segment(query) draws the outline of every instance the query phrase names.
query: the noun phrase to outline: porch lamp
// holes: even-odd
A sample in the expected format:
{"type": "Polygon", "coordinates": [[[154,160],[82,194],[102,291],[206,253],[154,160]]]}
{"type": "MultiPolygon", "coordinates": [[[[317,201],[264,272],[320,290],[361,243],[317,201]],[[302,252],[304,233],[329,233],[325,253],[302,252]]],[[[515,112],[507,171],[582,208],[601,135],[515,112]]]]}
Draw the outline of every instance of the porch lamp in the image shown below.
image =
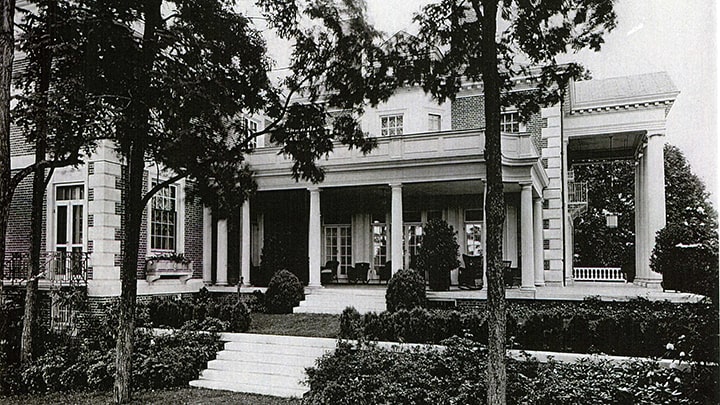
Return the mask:
{"type": "Polygon", "coordinates": [[[610,213],[606,214],[606,227],[609,228],[617,228],[618,226],[618,214],[614,213],[610,213]]]}

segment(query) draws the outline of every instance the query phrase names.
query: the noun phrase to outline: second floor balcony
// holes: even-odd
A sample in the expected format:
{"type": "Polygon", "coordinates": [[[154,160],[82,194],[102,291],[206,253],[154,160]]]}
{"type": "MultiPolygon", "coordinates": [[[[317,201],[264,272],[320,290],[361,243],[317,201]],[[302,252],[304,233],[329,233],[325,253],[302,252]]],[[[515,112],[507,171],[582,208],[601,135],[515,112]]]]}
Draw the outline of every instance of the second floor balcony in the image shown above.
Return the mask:
{"type": "MultiPolygon", "coordinates": [[[[53,283],[58,283],[62,285],[71,284],[81,284],[83,285],[87,283],[87,276],[89,253],[85,252],[68,252],[50,251],[43,254],[40,259],[40,272],[38,279],[42,282],[43,280],[53,283]]],[[[28,278],[28,272],[30,265],[30,258],[28,252],[11,252],[6,253],[3,276],[3,282],[14,284],[24,284],[28,278]]]]}
{"type": "MultiPolygon", "coordinates": [[[[378,147],[365,155],[357,149],[349,150],[345,145],[335,143],[333,152],[318,162],[330,173],[388,169],[423,165],[426,170],[433,170],[433,165],[452,165],[472,163],[484,163],[485,138],[483,129],[470,129],[376,137],[378,147]]],[[[292,187],[288,174],[292,165],[291,159],[279,153],[281,148],[270,146],[257,149],[248,159],[257,176],[260,187],[265,186],[264,181],[273,176],[283,176],[285,187],[292,187]]],[[[528,133],[503,133],[501,141],[502,152],[504,161],[513,161],[539,158],[540,154],[528,133]]],[[[280,180],[272,185],[280,189],[280,180]]]]}

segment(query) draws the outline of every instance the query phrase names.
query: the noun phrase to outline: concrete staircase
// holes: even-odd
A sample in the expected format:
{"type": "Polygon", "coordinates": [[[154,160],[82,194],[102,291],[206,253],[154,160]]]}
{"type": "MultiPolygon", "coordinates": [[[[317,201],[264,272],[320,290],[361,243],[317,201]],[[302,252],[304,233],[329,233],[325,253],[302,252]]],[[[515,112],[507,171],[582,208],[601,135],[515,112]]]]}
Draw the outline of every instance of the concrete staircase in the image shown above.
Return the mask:
{"type": "Polygon", "coordinates": [[[352,306],[361,313],[371,312],[383,312],[386,308],[385,294],[386,290],[385,286],[329,286],[321,288],[306,289],[306,296],[304,301],[300,302],[299,306],[294,308],[294,313],[317,313],[340,314],[347,306],[352,306]]]}
{"type": "Polygon", "coordinates": [[[309,388],[300,383],[305,377],[304,369],[315,364],[315,360],[327,352],[334,350],[336,346],[336,339],[331,339],[236,333],[222,333],[220,339],[226,342],[223,350],[217,354],[217,358],[209,362],[206,370],[202,371],[199,379],[190,382],[190,386],[212,389],[261,394],[282,397],[301,397],[309,388]]]}

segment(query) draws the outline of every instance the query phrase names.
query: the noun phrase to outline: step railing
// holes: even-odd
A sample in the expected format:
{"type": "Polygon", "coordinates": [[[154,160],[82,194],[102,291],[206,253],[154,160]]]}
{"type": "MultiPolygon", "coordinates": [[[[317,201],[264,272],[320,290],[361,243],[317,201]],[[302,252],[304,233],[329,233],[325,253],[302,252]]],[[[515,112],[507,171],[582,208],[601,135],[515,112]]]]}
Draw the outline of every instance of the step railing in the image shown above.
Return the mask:
{"type": "Polygon", "coordinates": [[[625,274],[622,271],[620,267],[573,267],[573,277],[574,281],[590,281],[613,282],[626,282],[625,274]]]}

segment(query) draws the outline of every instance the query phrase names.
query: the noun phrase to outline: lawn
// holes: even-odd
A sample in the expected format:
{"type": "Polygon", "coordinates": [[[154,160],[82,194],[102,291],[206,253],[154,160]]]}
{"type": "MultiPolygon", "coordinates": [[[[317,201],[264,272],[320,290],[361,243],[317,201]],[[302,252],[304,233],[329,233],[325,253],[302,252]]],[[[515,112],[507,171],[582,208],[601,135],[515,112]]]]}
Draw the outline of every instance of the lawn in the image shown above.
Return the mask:
{"type": "Polygon", "coordinates": [[[334,314],[287,314],[281,315],[258,313],[252,313],[252,321],[248,333],[281,335],[314,337],[335,338],[339,335],[340,315],[334,314]]]}
{"type": "MultiPolygon", "coordinates": [[[[290,399],[251,394],[193,388],[188,388],[135,392],[131,404],[228,404],[267,405],[294,405],[302,403],[300,399],[290,399]]],[[[0,398],[0,404],[27,405],[35,405],[55,403],[69,403],[82,405],[97,404],[112,404],[112,392],[97,392],[95,393],[56,393],[45,395],[31,395],[0,398]]]]}

